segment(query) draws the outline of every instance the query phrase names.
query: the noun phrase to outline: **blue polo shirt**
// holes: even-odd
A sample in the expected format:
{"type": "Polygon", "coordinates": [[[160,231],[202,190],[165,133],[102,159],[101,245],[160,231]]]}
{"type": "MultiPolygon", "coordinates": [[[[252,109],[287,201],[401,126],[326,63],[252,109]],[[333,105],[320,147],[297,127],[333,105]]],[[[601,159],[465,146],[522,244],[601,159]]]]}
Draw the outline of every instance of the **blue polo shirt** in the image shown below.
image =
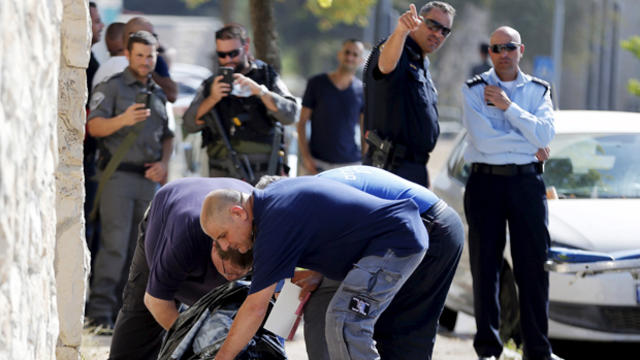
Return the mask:
{"type": "Polygon", "coordinates": [[[314,158],[331,163],[353,163],[361,160],[361,152],[355,141],[355,129],[363,109],[364,99],[361,79],[354,78],[349,87],[343,90],[338,89],[327,74],[320,74],[309,79],[302,101],[302,105],[312,110],[311,121],[310,151],[314,158]]]}
{"type": "Polygon", "coordinates": [[[219,189],[232,189],[248,193],[254,190],[252,186],[242,181],[229,178],[185,178],[168,183],[157,192],[150,207],[145,235],[145,253],[150,272],[146,290],[151,295],[159,299],[170,300],[176,299],[185,304],[191,305],[215,287],[228,281],[216,271],[211,259],[212,239],[205,234],[200,225],[200,214],[203,201],[208,192],[219,189]]]}
{"type": "Polygon", "coordinates": [[[364,74],[364,87],[365,101],[364,124],[365,130],[376,130],[380,137],[391,140],[394,144],[401,144],[407,147],[406,161],[418,163],[426,163],[428,154],[434,149],[440,131],[438,122],[437,101],[437,92],[433,83],[428,69],[429,63],[428,58],[422,56],[422,51],[418,44],[409,36],[406,40],[402,54],[394,71],[386,75],[381,73],[377,65],[380,52],[379,47],[375,48],[368,59],[364,74]]]}
{"type": "Polygon", "coordinates": [[[369,166],[359,165],[338,168],[322,172],[315,176],[331,179],[348,185],[380,198],[393,200],[404,199],[411,199],[418,205],[420,214],[425,212],[440,199],[435,194],[426,188],[382,169],[369,166]]]}
{"type": "Polygon", "coordinates": [[[384,255],[390,248],[398,257],[407,256],[428,248],[428,236],[421,220],[417,205],[411,200],[384,200],[332,180],[313,177],[300,177],[278,181],[263,190],[253,190],[253,211],[256,234],[254,245],[254,273],[250,293],[257,292],[285,278],[291,277],[296,266],[317,271],[334,280],[342,280],[355,264],[363,257],[371,255],[384,255]]]}

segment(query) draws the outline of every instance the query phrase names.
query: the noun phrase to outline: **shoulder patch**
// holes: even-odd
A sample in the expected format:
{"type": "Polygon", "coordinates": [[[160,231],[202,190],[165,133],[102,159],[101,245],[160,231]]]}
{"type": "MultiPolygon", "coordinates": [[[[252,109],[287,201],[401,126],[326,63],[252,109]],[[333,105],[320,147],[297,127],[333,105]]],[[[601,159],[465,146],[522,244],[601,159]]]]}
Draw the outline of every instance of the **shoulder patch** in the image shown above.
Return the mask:
{"type": "Polygon", "coordinates": [[[479,75],[475,75],[475,76],[465,82],[468,87],[470,88],[474,86],[479,84],[483,84],[487,85],[487,82],[479,75]]]}
{"type": "Polygon", "coordinates": [[[92,96],[89,105],[90,110],[93,111],[100,105],[105,98],[105,97],[104,93],[100,92],[95,92],[92,96]]]}
{"type": "Polygon", "coordinates": [[[545,87],[545,96],[547,91],[550,91],[551,87],[549,83],[548,82],[538,78],[531,76],[531,80],[532,82],[542,86],[545,87]]]}

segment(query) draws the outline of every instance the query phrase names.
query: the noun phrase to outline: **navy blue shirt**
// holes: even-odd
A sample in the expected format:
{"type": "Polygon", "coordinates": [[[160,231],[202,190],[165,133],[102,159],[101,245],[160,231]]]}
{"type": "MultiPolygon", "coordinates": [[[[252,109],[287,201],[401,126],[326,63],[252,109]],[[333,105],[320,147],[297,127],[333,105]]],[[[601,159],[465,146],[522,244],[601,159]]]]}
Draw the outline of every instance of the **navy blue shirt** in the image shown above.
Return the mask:
{"type": "Polygon", "coordinates": [[[146,291],[151,295],[159,299],[170,300],[176,299],[189,306],[215,287],[227,282],[216,270],[211,259],[212,239],[203,232],[199,220],[203,200],[209,192],[219,189],[235,189],[249,194],[254,187],[239,180],[226,178],[185,178],[168,183],[157,192],[151,204],[145,236],[145,251],[150,273],[146,291]]]}
{"type": "Polygon", "coordinates": [[[420,214],[425,212],[440,199],[435,194],[426,188],[389,172],[375,167],[367,166],[348,166],[322,172],[315,176],[331,179],[348,185],[380,198],[393,200],[404,199],[411,199],[418,205],[420,214]]]}
{"type": "Polygon", "coordinates": [[[438,122],[437,101],[437,93],[428,70],[428,59],[422,57],[422,51],[419,46],[411,37],[407,37],[403,51],[396,67],[391,73],[385,75],[380,72],[377,65],[380,52],[378,46],[373,50],[367,62],[364,75],[365,110],[364,115],[364,130],[376,130],[380,137],[391,140],[394,144],[403,144],[407,149],[405,160],[418,163],[425,163],[428,155],[434,148],[440,131],[438,122]]]}
{"type": "Polygon", "coordinates": [[[320,74],[309,79],[302,101],[302,105],[312,110],[311,119],[311,131],[310,146],[311,154],[314,158],[331,163],[350,163],[359,161],[361,157],[361,152],[355,141],[355,127],[359,123],[360,115],[363,111],[364,98],[361,79],[354,78],[349,87],[343,90],[338,89],[327,74],[320,74]]]}
{"type": "Polygon", "coordinates": [[[296,266],[317,271],[334,280],[342,280],[355,264],[363,257],[373,255],[383,256],[390,248],[398,256],[402,257],[419,252],[428,247],[428,236],[420,218],[417,205],[411,200],[384,200],[332,180],[313,177],[300,177],[278,181],[263,190],[253,190],[253,214],[257,231],[253,249],[254,253],[254,273],[250,293],[255,293],[285,278],[291,277],[296,266]]]}

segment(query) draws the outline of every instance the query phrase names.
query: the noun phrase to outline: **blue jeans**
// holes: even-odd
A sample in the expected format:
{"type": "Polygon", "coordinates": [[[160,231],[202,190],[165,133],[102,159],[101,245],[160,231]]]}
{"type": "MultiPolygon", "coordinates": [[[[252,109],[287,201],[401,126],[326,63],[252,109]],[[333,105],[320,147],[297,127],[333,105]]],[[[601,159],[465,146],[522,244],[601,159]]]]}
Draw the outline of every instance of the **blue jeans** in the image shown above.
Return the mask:
{"type": "Polygon", "coordinates": [[[383,256],[367,256],[358,261],[344,279],[329,305],[326,316],[325,332],[330,358],[335,360],[358,359],[380,359],[373,338],[374,327],[377,320],[391,302],[396,294],[424,257],[426,250],[404,257],[397,257],[391,249],[383,256]]]}

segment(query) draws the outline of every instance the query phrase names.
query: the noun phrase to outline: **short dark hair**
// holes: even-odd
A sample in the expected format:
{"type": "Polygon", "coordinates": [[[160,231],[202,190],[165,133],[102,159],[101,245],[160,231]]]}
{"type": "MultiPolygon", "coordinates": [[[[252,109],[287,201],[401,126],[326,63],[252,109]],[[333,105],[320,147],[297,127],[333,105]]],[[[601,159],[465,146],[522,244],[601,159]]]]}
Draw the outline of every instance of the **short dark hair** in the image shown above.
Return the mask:
{"type": "Polygon", "coordinates": [[[127,51],[131,51],[134,43],[140,43],[145,45],[149,45],[157,47],[158,43],[154,35],[147,31],[141,30],[143,31],[138,31],[133,33],[129,35],[129,38],[127,44],[127,51]]]}
{"type": "Polygon", "coordinates": [[[434,8],[438,8],[439,9],[445,13],[450,15],[454,17],[456,12],[454,8],[449,4],[445,2],[439,1],[430,1],[421,8],[419,12],[420,15],[424,16],[434,8]]]}
{"type": "Polygon", "coordinates": [[[481,54],[486,55],[490,54],[489,53],[489,44],[485,42],[483,42],[479,45],[479,49],[481,53],[481,54]]]}
{"type": "Polygon", "coordinates": [[[97,8],[97,6],[95,2],[94,1],[90,1],[89,3],[89,7],[92,8],[97,8]]]}
{"type": "Polygon", "coordinates": [[[231,263],[244,269],[250,268],[253,264],[253,252],[250,248],[245,254],[241,253],[237,250],[230,247],[225,251],[220,246],[216,240],[212,240],[213,242],[212,246],[214,246],[219,255],[222,260],[229,260],[231,263]]]}
{"type": "Polygon", "coordinates": [[[359,43],[363,44],[363,41],[353,38],[347,38],[349,39],[345,39],[342,44],[344,46],[346,44],[351,43],[355,43],[353,44],[359,43]]]}
{"type": "Polygon", "coordinates": [[[247,42],[248,36],[247,30],[241,25],[236,23],[231,23],[226,25],[222,28],[215,32],[215,40],[227,40],[236,39],[240,40],[243,45],[247,42]]]}

